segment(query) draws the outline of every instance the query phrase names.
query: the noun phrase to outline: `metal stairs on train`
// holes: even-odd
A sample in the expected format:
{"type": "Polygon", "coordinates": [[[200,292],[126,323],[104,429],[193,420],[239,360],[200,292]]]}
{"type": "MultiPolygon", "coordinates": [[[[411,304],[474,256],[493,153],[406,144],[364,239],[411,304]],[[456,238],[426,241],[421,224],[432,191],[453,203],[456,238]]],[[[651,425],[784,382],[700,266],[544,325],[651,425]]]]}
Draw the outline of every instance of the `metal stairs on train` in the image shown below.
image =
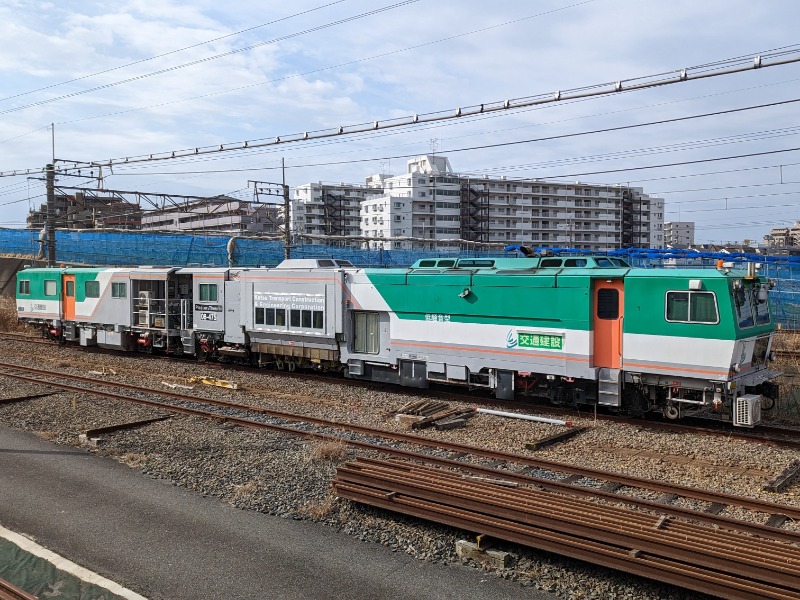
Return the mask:
{"type": "Polygon", "coordinates": [[[598,404],[604,406],[620,406],[620,382],[621,369],[603,367],[598,369],[598,404]]]}

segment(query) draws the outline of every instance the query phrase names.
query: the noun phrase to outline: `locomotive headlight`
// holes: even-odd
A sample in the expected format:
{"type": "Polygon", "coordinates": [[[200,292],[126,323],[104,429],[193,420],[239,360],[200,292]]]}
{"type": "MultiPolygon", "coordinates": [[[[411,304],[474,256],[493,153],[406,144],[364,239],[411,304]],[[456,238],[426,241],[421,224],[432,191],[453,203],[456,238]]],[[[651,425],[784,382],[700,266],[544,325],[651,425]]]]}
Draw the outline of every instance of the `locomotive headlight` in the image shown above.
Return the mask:
{"type": "Polygon", "coordinates": [[[740,365],[739,363],[735,363],[732,365],[732,369],[735,373],[739,373],[741,369],[740,365]]]}
{"type": "Polygon", "coordinates": [[[757,296],[759,303],[763,303],[767,301],[768,297],[768,292],[766,286],[763,285],[759,287],[758,296],[757,296]]]}
{"type": "Polygon", "coordinates": [[[777,355],[775,351],[771,351],[768,355],[768,360],[772,362],[773,362],[777,359],[777,355]]]}

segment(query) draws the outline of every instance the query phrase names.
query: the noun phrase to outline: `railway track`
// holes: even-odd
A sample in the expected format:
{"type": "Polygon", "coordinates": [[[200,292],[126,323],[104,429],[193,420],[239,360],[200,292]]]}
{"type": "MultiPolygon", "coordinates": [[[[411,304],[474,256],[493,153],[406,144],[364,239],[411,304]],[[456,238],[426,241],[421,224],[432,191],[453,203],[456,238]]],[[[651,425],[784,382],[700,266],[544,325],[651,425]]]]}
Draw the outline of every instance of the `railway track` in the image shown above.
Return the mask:
{"type": "Polygon", "coordinates": [[[467,481],[456,473],[419,465],[389,461],[361,459],[338,467],[334,486],[340,496],[362,503],[564,555],[727,599],[744,600],[755,598],[800,599],[800,550],[795,546],[742,534],[599,504],[581,499],[561,498],[554,502],[553,495],[530,487],[509,488],[498,483],[467,481]]]}
{"type": "Polygon", "coordinates": [[[270,429],[288,434],[329,441],[337,441],[399,458],[423,461],[443,467],[464,469],[481,476],[510,478],[519,482],[533,483],[554,492],[578,496],[600,498],[650,510],[656,509],[672,516],[692,518],[720,527],[733,526],[746,528],[754,534],[766,534],[790,541],[800,542],[800,533],[784,530],[780,526],[788,520],[800,520],[800,508],[791,506],[720,493],[617,473],[575,466],[538,457],[447,442],[422,436],[220,400],[73,375],[63,375],[36,368],[0,363],[0,375],[69,392],[94,395],[146,405],[160,411],[200,417],[256,429],[270,429]],[[735,507],[761,514],[770,524],[749,523],[719,515],[728,507],[735,507]],[[708,504],[705,510],[696,511],[672,504],[678,497],[708,504]],[[632,490],[643,490],[660,495],[658,501],[619,494],[632,490]],[[425,452],[405,449],[403,444],[424,448],[425,452]],[[55,379],[68,379],[70,383],[58,383],[55,379]],[[115,388],[135,395],[120,394],[115,388]],[[154,400],[157,396],[168,401],[154,400]]]}
{"type": "MultiPolygon", "coordinates": [[[[800,449],[800,429],[796,429],[766,425],[759,425],[751,430],[742,430],[729,424],[708,419],[709,423],[689,424],[645,418],[595,412],[593,416],[597,419],[625,422],[633,426],[659,431],[716,436],[796,449],[800,449]]],[[[475,404],[488,405],[516,410],[533,406],[538,411],[553,415],[586,416],[588,411],[554,406],[539,402],[531,402],[527,396],[521,396],[516,401],[505,401],[449,390],[431,389],[401,388],[406,395],[415,395],[475,404]]],[[[385,384],[366,381],[345,379],[336,376],[317,373],[270,370],[268,374],[281,377],[315,379],[325,383],[336,382],[343,384],[378,389],[387,389],[385,384]]],[[[4,332],[2,336],[14,340],[40,344],[54,345],[55,342],[33,335],[4,332]]],[[[254,367],[225,363],[212,363],[203,363],[205,367],[242,372],[251,372],[254,367]]],[[[95,348],[84,348],[83,351],[106,353],[127,356],[131,353],[95,348]]],[[[141,358],[167,358],[160,355],[152,355],[136,352],[135,356],[141,358]]],[[[194,363],[196,358],[184,359],[194,363]]],[[[181,357],[168,357],[173,360],[181,357]]]]}
{"type": "Polygon", "coordinates": [[[267,429],[313,439],[334,440],[390,457],[390,462],[361,458],[340,468],[334,486],[342,497],[518,543],[528,545],[702,592],[732,598],[754,597],[797,598],[800,573],[800,533],[782,528],[787,520],[800,520],[800,508],[565,464],[529,456],[433,440],[425,437],[172,392],[0,363],[0,375],[73,393],[90,394],[147,405],[160,411],[202,417],[250,428],[267,429]],[[753,522],[723,515],[728,508],[750,511],[753,522]],[[697,510],[674,504],[679,497],[705,505],[697,510]],[[657,495],[657,501],[637,496],[638,490],[657,495]],[[441,496],[458,497],[457,504],[442,503],[441,496]],[[549,507],[549,513],[535,512],[549,507]]]}

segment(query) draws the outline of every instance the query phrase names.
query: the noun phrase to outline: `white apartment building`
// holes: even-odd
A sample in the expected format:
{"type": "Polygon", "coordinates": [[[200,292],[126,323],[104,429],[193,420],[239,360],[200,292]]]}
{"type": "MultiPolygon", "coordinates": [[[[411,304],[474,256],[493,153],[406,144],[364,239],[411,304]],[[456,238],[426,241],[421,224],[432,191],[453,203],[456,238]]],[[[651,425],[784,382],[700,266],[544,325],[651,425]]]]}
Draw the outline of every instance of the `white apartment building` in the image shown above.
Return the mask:
{"type": "MultiPolygon", "coordinates": [[[[295,187],[295,194],[290,206],[292,228],[301,243],[342,243],[347,244],[347,240],[337,240],[330,237],[354,238],[362,235],[360,217],[361,204],[370,192],[382,194],[382,176],[373,176],[367,179],[367,186],[361,185],[310,183],[295,187]]],[[[352,244],[360,245],[360,241],[354,240],[352,244]]]]}
{"type": "Polygon", "coordinates": [[[667,246],[692,246],[695,242],[695,222],[682,222],[666,221],[664,224],[664,244],[667,246]]]}
{"type": "Polygon", "coordinates": [[[372,239],[369,244],[374,247],[412,249],[459,249],[467,241],[500,245],[517,243],[545,247],[566,247],[601,250],[624,246],[663,247],[663,200],[646,196],[641,188],[532,180],[516,180],[453,173],[447,157],[422,156],[408,161],[406,174],[384,179],[384,194],[366,199],[361,205],[361,234],[369,238],[395,238],[384,242],[372,239]]]}
{"type": "MultiPolygon", "coordinates": [[[[394,176],[378,175],[368,178],[366,186],[338,186],[339,190],[349,189],[352,202],[347,209],[360,208],[358,232],[353,224],[346,235],[363,236],[372,248],[437,250],[460,249],[469,241],[501,246],[507,244],[527,244],[539,247],[567,247],[594,250],[605,250],[624,246],[663,247],[663,199],[649,197],[642,189],[624,186],[513,179],[454,173],[446,156],[425,155],[408,161],[405,174],[394,176]]],[[[324,225],[322,219],[308,223],[308,215],[321,216],[324,202],[311,199],[314,183],[299,188],[294,212],[306,218],[305,222],[295,224],[295,228],[324,225]]]]}

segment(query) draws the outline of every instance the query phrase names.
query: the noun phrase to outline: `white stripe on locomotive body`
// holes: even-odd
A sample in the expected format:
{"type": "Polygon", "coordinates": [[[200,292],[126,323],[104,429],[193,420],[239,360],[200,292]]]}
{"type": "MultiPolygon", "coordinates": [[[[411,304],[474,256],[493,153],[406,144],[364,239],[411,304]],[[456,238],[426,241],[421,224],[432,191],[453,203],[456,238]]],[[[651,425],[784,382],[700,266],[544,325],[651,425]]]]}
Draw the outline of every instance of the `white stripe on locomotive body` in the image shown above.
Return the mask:
{"type": "Polygon", "coordinates": [[[751,370],[753,352],[757,338],[741,340],[717,340],[713,339],[663,336],[626,333],[623,337],[623,365],[626,371],[649,373],[662,373],[668,376],[696,378],[717,381],[725,381],[730,378],[733,365],[738,364],[742,376],[751,370]]]}
{"type": "Polygon", "coordinates": [[[17,310],[19,318],[34,319],[59,319],[61,315],[61,297],[47,300],[17,297],[17,310]]]}
{"type": "Polygon", "coordinates": [[[507,325],[411,320],[400,319],[390,312],[391,346],[399,358],[407,358],[467,366],[475,372],[483,368],[495,368],[525,372],[534,372],[584,378],[589,377],[594,378],[594,373],[589,366],[589,353],[591,332],[587,331],[547,328],[511,327],[507,325]],[[558,336],[563,339],[563,350],[520,348],[517,343],[519,332],[558,336]]]}

